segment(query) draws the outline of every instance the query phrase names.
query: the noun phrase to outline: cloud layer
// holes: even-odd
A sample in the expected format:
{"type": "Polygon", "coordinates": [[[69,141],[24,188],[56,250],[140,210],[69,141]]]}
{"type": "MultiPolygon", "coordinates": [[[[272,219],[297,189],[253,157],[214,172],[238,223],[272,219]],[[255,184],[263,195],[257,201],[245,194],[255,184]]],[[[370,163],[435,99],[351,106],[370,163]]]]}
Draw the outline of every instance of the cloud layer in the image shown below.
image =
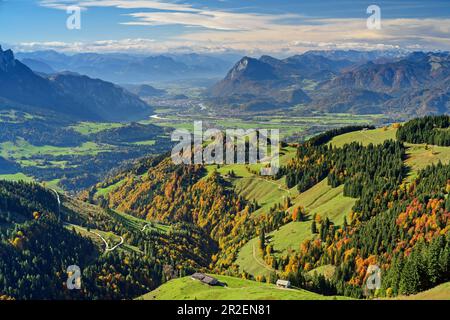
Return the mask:
{"type": "MultiPolygon", "coordinates": [[[[331,49],[389,49],[394,48],[436,50],[450,50],[450,18],[408,19],[382,19],[382,30],[368,30],[366,24],[367,16],[365,12],[361,12],[361,19],[331,19],[307,17],[297,14],[268,14],[221,10],[165,1],[151,0],[43,0],[39,3],[45,7],[64,10],[68,5],[77,5],[85,9],[111,7],[121,9],[129,20],[122,23],[124,29],[129,25],[147,27],[176,25],[184,27],[184,31],[170,36],[160,41],[154,41],[150,39],[121,39],[83,43],[57,43],[58,48],[66,50],[120,51],[124,50],[145,51],[183,50],[206,51],[218,51],[235,50],[245,52],[274,52],[294,53],[316,48],[331,49]]],[[[49,45],[45,43],[28,43],[23,46],[33,47],[49,45]]]]}

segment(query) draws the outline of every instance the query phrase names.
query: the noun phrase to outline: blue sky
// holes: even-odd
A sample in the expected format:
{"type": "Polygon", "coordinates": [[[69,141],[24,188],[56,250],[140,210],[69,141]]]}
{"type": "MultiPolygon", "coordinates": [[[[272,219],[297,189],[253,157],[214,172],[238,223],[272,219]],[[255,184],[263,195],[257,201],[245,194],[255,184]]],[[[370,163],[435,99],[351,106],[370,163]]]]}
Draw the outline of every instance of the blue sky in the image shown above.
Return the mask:
{"type": "Polygon", "coordinates": [[[212,52],[235,51],[250,53],[296,53],[311,49],[388,49],[392,48],[434,50],[450,50],[450,0],[436,0],[419,1],[409,0],[374,1],[321,0],[214,0],[210,1],[188,0],[180,1],[170,0],[0,0],[0,43],[23,50],[31,50],[49,48],[66,51],[123,51],[150,52],[183,51],[212,52]],[[66,25],[67,15],[66,8],[69,4],[81,7],[81,30],[67,30],[66,25]],[[381,10],[381,30],[368,29],[366,23],[368,16],[366,9],[371,4],[377,4],[381,10]]]}

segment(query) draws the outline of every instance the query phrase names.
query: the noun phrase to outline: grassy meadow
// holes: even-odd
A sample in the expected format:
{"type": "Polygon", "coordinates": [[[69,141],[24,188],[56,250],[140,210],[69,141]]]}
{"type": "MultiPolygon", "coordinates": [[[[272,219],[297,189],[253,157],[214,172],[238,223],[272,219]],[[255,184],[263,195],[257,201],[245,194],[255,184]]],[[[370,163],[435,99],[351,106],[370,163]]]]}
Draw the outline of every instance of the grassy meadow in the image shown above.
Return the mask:
{"type": "Polygon", "coordinates": [[[344,297],[328,297],[304,290],[290,289],[279,288],[272,284],[263,283],[225,276],[212,275],[221,282],[226,284],[226,286],[209,286],[191,278],[187,277],[172,280],[164,284],[155,290],[137,299],[139,300],[325,300],[348,299],[344,297]]]}

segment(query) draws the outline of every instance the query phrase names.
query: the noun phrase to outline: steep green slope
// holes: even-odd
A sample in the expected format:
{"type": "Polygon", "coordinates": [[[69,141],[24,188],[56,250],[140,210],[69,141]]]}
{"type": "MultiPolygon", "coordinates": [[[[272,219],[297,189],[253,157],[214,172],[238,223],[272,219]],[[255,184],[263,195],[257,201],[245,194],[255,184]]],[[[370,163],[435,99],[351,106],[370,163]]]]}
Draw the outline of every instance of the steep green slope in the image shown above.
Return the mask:
{"type": "MultiPolygon", "coordinates": [[[[407,158],[405,163],[411,170],[408,179],[411,180],[417,176],[417,172],[429,165],[436,164],[440,161],[444,163],[450,162],[450,148],[448,147],[432,145],[405,143],[407,147],[407,158]]],[[[397,140],[396,134],[398,130],[395,125],[372,130],[364,130],[347,133],[333,138],[329,144],[337,147],[341,147],[345,144],[353,142],[358,142],[367,145],[370,143],[379,144],[386,140],[397,140]]]]}
{"type": "Polygon", "coordinates": [[[277,204],[282,202],[285,197],[293,197],[299,194],[296,188],[289,189],[286,186],[284,177],[278,180],[271,180],[253,175],[249,177],[234,179],[232,182],[237,193],[247,199],[257,201],[260,207],[254,214],[257,215],[263,212],[268,212],[270,208],[277,204]]]}
{"type": "MultiPolygon", "coordinates": [[[[206,167],[209,173],[215,170],[220,174],[234,186],[236,193],[250,201],[256,201],[260,207],[254,213],[256,216],[264,212],[268,212],[270,208],[279,203],[286,197],[294,197],[298,195],[298,190],[294,188],[289,189],[286,185],[285,178],[283,177],[277,180],[273,180],[268,177],[262,177],[256,174],[262,166],[261,164],[246,165],[236,164],[226,164],[219,167],[212,165],[206,167]],[[236,177],[229,177],[228,175],[232,170],[236,177]]],[[[291,159],[295,157],[296,149],[292,146],[287,146],[280,149],[280,165],[286,165],[291,159]]]]}
{"type": "MultiPolygon", "coordinates": [[[[281,227],[277,230],[267,235],[274,249],[276,256],[281,256],[292,250],[296,251],[304,240],[315,238],[311,231],[312,215],[317,214],[324,218],[327,217],[340,226],[343,222],[344,217],[348,215],[357,199],[343,196],[343,186],[333,188],[328,185],[325,179],[313,187],[293,198],[292,202],[293,204],[289,211],[296,207],[300,206],[304,207],[309,215],[309,220],[301,222],[291,222],[281,227]]],[[[265,265],[258,252],[257,247],[258,239],[254,238],[242,247],[236,261],[242,271],[255,275],[261,275],[268,276],[271,272],[271,268],[265,265]]]]}
{"type": "MultiPolygon", "coordinates": [[[[389,128],[359,130],[335,137],[330,144],[343,146],[334,150],[320,143],[300,145],[296,156],[294,150],[289,151],[292,161],[284,159],[285,164],[276,180],[258,176],[253,166],[237,165],[209,166],[204,170],[177,168],[165,163],[149,169],[146,176],[134,174],[128,177],[125,183],[108,194],[109,205],[142,218],[163,221],[191,221],[208,230],[208,236],[218,244],[217,251],[212,251],[208,270],[213,273],[239,274],[245,272],[255,276],[273,276],[276,267],[277,277],[288,277],[299,286],[332,294],[338,293],[362,298],[362,287],[368,265],[378,262],[387,268],[395,255],[399,259],[406,258],[418,241],[429,241],[447,232],[447,210],[446,168],[433,168],[423,173],[421,179],[405,184],[414,173],[427,164],[446,159],[446,153],[431,152],[431,160],[426,162],[421,153],[413,150],[429,150],[435,147],[402,144],[395,140],[397,125],[389,128]],[[334,272],[333,283],[324,282],[307,272],[312,269],[328,278],[334,272]],[[414,206],[428,208],[424,210],[403,212],[414,206]],[[315,214],[316,232],[311,231],[315,214]],[[439,208],[433,214],[429,208],[439,208]],[[375,233],[379,225],[383,232],[375,233]],[[362,143],[346,144],[355,140],[362,143]],[[432,180],[434,174],[440,180],[432,180]],[[303,278],[307,273],[311,278],[303,278]],[[427,228],[423,229],[426,220],[427,228]]],[[[398,280],[393,274],[383,293],[394,283],[393,293],[414,293],[430,288],[426,283],[398,289],[398,280]]],[[[334,134],[328,134],[321,141],[325,144],[334,134]]],[[[440,276],[433,284],[449,281],[440,276]]]]}
{"type": "Polygon", "coordinates": [[[396,135],[397,129],[392,126],[369,130],[364,130],[356,131],[340,135],[333,138],[329,143],[337,147],[341,147],[345,144],[353,142],[358,142],[364,145],[368,145],[370,143],[379,144],[386,140],[396,140],[396,135]]]}
{"type": "MultiPolygon", "coordinates": [[[[304,207],[310,218],[315,214],[331,219],[337,225],[341,225],[345,216],[350,213],[357,199],[343,196],[343,185],[336,188],[331,188],[325,179],[303,193],[297,194],[292,200],[292,207],[287,211],[292,212],[293,208],[300,206],[304,207]]],[[[273,256],[278,257],[282,256],[293,251],[298,251],[300,245],[304,240],[317,238],[311,231],[311,220],[302,222],[291,222],[266,235],[268,240],[274,251],[273,256]]],[[[405,164],[410,169],[407,180],[412,181],[417,175],[418,171],[432,164],[436,164],[440,161],[444,163],[450,163],[450,147],[431,146],[415,144],[407,144],[405,164]]],[[[329,144],[340,148],[345,144],[355,141],[366,145],[370,143],[379,144],[386,140],[396,140],[397,125],[388,127],[370,130],[361,130],[343,134],[333,138],[329,144]]],[[[258,238],[254,238],[241,248],[236,262],[241,272],[247,272],[251,274],[269,276],[274,270],[264,262],[258,249],[258,238]]],[[[283,200],[278,198],[279,203],[283,200]]]]}
{"type": "Polygon", "coordinates": [[[417,177],[417,173],[422,169],[426,168],[427,166],[441,162],[445,164],[450,162],[450,147],[446,147],[430,145],[422,144],[412,144],[406,143],[407,151],[407,158],[405,163],[411,170],[409,174],[408,179],[410,181],[417,177]]]}
{"type": "Polygon", "coordinates": [[[307,300],[346,299],[343,297],[328,297],[304,290],[288,289],[279,288],[272,284],[263,283],[226,276],[218,276],[214,275],[220,282],[228,284],[225,287],[217,286],[212,287],[187,277],[172,280],[166,283],[157,289],[139,298],[141,300],[307,300]]]}
{"type": "Polygon", "coordinates": [[[414,295],[406,296],[400,296],[396,298],[399,300],[450,300],[450,282],[447,282],[429,290],[424,291],[414,295]]]}
{"type": "Polygon", "coordinates": [[[336,270],[336,267],[332,265],[324,265],[319,267],[318,267],[308,272],[309,275],[313,275],[315,274],[322,275],[327,279],[331,279],[334,274],[336,270]]]}

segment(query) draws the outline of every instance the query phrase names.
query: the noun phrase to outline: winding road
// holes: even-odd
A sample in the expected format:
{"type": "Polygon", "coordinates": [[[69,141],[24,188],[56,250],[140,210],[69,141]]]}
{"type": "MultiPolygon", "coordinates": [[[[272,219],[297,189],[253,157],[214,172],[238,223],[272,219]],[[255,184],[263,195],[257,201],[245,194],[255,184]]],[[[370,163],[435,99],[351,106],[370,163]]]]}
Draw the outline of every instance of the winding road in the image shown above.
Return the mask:
{"type": "Polygon", "coordinates": [[[101,238],[105,245],[105,252],[109,252],[114,250],[118,248],[118,247],[124,243],[124,240],[122,236],[120,236],[121,240],[120,243],[119,243],[111,248],[110,248],[108,243],[103,236],[102,237],[99,233],[91,231],[91,233],[95,234],[96,235],[101,238]]]}
{"type": "Polygon", "coordinates": [[[60,197],[58,193],[55,189],[49,189],[52,190],[55,194],[57,199],[58,207],[58,216],[60,220],[61,217],[61,213],[60,215],[61,207],[61,202],[60,197]]]}
{"type": "MultiPolygon", "coordinates": [[[[114,250],[116,249],[124,243],[124,239],[121,235],[120,238],[121,239],[120,243],[119,243],[114,246],[110,248],[108,243],[105,238],[98,233],[96,232],[91,231],[91,232],[101,238],[105,245],[105,252],[109,252],[114,250]]],[[[60,197],[58,193],[55,189],[49,189],[52,190],[55,194],[57,199],[58,207],[58,215],[60,219],[61,217],[61,213],[60,215],[61,207],[61,201],[60,197]]],[[[142,231],[144,231],[147,225],[146,225],[142,231]]]]}

